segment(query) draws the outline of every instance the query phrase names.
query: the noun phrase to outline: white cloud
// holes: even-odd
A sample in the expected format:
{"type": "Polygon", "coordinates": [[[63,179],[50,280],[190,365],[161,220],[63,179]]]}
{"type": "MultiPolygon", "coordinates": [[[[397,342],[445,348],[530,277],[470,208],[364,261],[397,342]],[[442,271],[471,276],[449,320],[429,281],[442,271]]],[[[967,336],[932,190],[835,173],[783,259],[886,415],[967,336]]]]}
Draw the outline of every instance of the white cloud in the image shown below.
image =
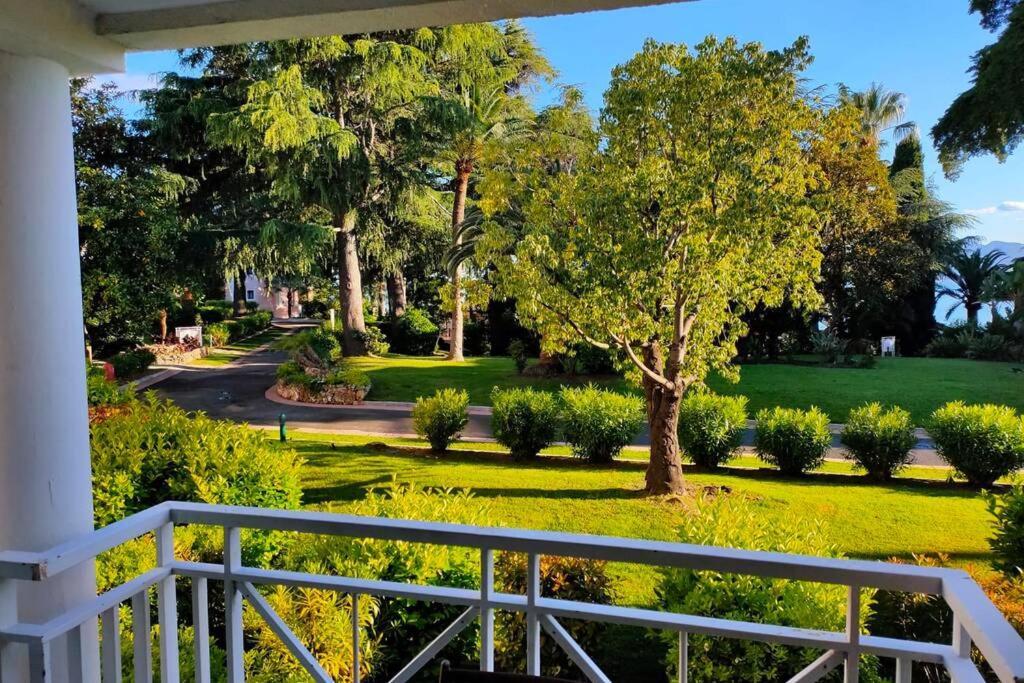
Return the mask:
{"type": "Polygon", "coordinates": [[[1004,212],[1017,212],[1024,211],[1024,201],[1004,201],[999,205],[998,210],[1004,212]]]}
{"type": "Polygon", "coordinates": [[[996,206],[987,207],[976,209],[968,209],[965,213],[976,216],[987,215],[995,214],[998,210],[996,206]]]}
{"type": "Polygon", "coordinates": [[[992,215],[998,213],[1024,212],[1024,201],[1006,200],[995,206],[990,206],[967,210],[965,213],[976,216],[992,215]]]}

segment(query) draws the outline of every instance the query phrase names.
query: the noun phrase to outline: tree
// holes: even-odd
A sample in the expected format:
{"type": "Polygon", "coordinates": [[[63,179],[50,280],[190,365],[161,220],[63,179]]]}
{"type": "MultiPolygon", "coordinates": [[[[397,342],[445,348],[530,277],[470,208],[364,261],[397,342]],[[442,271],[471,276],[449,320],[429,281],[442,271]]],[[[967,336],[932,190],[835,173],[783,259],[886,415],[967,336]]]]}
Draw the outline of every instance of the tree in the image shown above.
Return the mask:
{"type": "Polygon", "coordinates": [[[815,230],[816,214],[807,196],[817,177],[802,147],[816,115],[800,95],[798,77],[809,61],[805,39],[782,52],[765,52],[759,45],[707,38],[692,51],[685,46],[648,42],[640,53],[614,71],[601,119],[601,140],[574,162],[571,172],[551,173],[550,167],[537,167],[517,195],[523,197],[524,233],[522,237],[495,224],[486,238],[495,263],[499,290],[516,298],[519,313],[541,331],[547,345],[563,347],[580,340],[621,351],[644,388],[651,436],[651,453],[645,489],[653,495],[683,490],[677,431],[679,400],[713,368],[735,375],[729,364],[743,330],[742,314],[760,303],[779,304],[787,294],[800,305],[818,302],[813,285],[820,261],[815,230]]]}
{"type": "Polygon", "coordinates": [[[278,197],[301,207],[324,210],[335,239],[345,354],[356,355],[366,353],[362,277],[358,248],[359,217],[386,192],[383,169],[406,168],[420,157],[413,143],[419,135],[415,105],[433,89],[427,71],[428,54],[420,47],[434,40],[434,32],[427,30],[346,37],[337,36],[266,44],[259,51],[260,74],[267,74],[249,87],[245,103],[235,110],[210,117],[216,141],[244,150],[251,162],[265,171],[278,197]]]}
{"type": "Polygon", "coordinates": [[[966,160],[976,156],[992,153],[1002,162],[1014,151],[1024,135],[1024,80],[1020,76],[1024,68],[1024,4],[1017,0],[971,0],[970,10],[981,14],[983,26],[992,31],[1003,30],[996,42],[983,48],[972,57],[972,86],[957,97],[933,128],[932,135],[947,177],[956,178],[966,160]]]}
{"type": "Polygon", "coordinates": [[[111,84],[96,86],[88,80],[72,80],[72,112],[75,142],[76,171],[85,327],[91,341],[101,353],[148,341],[173,301],[176,293],[196,284],[200,274],[188,266],[199,252],[194,245],[195,233],[178,219],[177,198],[192,188],[186,179],[166,171],[150,157],[140,135],[134,130],[115,103],[122,94],[111,84]]]}
{"type": "MultiPolygon", "coordinates": [[[[476,51],[464,51],[460,59],[440,59],[440,81],[444,90],[433,106],[448,142],[443,146],[442,158],[450,163],[454,197],[451,216],[451,253],[462,253],[460,247],[469,229],[464,224],[471,179],[488,147],[515,142],[527,134],[532,113],[529,102],[518,92],[537,75],[551,73],[551,68],[535,48],[527,33],[512,21],[502,32],[492,25],[469,35],[480,45],[476,51]]],[[[449,258],[451,287],[451,338],[448,360],[463,361],[464,294],[462,280],[462,260],[449,258]]]]}
{"type": "Polygon", "coordinates": [[[980,249],[970,250],[965,244],[961,244],[958,250],[949,261],[942,274],[952,281],[952,286],[943,286],[938,289],[939,296],[946,296],[954,299],[954,303],[947,311],[946,318],[951,317],[952,313],[962,306],[966,312],[969,326],[977,327],[978,312],[986,298],[990,281],[1004,269],[1003,259],[1006,255],[999,251],[993,251],[983,254],[980,249]]]}
{"type": "Polygon", "coordinates": [[[827,111],[809,148],[809,156],[821,170],[823,183],[810,194],[820,214],[819,228],[823,258],[819,288],[824,300],[830,328],[838,335],[848,338],[860,336],[860,323],[867,309],[875,308],[879,300],[891,295],[902,283],[902,236],[895,228],[895,199],[888,181],[888,169],[878,156],[878,149],[873,137],[863,138],[863,112],[849,103],[827,111]]]}
{"type": "Polygon", "coordinates": [[[861,130],[866,140],[870,141],[880,146],[882,133],[891,129],[897,141],[916,130],[916,125],[912,122],[903,122],[906,109],[905,96],[901,93],[886,90],[882,84],[873,83],[866,91],[855,92],[844,86],[840,86],[840,103],[850,105],[860,111],[861,121],[861,130]]]}

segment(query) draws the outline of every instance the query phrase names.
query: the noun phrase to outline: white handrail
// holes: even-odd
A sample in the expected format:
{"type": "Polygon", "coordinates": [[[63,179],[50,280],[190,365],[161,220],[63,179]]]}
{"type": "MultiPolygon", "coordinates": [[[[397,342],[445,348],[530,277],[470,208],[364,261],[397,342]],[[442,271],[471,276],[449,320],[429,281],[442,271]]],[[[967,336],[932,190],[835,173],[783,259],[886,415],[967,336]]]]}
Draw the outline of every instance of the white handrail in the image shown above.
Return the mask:
{"type": "MultiPolygon", "coordinates": [[[[157,587],[161,620],[175,625],[174,576],[189,576],[194,582],[193,610],[200,634],[206,630],[206,580],[224,581],[229,604],[227,612],[229,679],[242,681],[241,603],[245,599],[259,601],[249,585],[303,586],[351,593],[355,606],[360,595],[395,597],[465,606],[466,610],[442,635],[449,640],[473,622],[482,622],[481,670],[493,669],[493,610],[526,612],[528,627],[528,669],[535,674],[540,670],[539,631],[547,630],[594,681],[607,679],[557,622],[561,617],[664,629],[682,634],[702,634],[821,649],[827,656],[798,674],[801,681],[816,680],[842,658],[850,681],[856,681],[859,653],[897,659],[900,680],[908,680],[912,661],[944,665],[955,680],[975,680],[980,675],[969,654],[973,642],[1002,681],[1024,681],[1024,642],[966,572],[952,569],[804,556],[641,540],[322,513],[167,502],[82,537],[40,553],[0,552],[0,580],[43,580],[137,536],[154,531],[158,538],[158,567],[42,625],[20,624],[0,630],[0,642],[28,643],[35,680],[46,680],[50,642],[91,620],[130,600],[139,612],[135,623],[148,624],[148,588],[157,587]],[[542,597],[539,584],[539,557],[552,555],[830,583],[848,586],[848,623],[844,632],[829,632],[542,597]],[[469,547],[481,551],[482,588],[464,589],[246,567],[241,564],[240,529],[275,530],[469,547]],[[865,587],[942,596],[953,611],[957,627],[952,644],[924,643],[859,634],[859,591],[865,587]],[[225,531],[225,565],[184,562],[173,557],[172,531],[175,524],[220,525],[225,531]],[[516,551],[529,556],[526,595],[496,593],[493,586],[493,552],[516,551]]],[[[161,629],[161,680],[178,681],[176,636],[161,629]]],[[[399,678],[410,676],[441,648],[436,639],[405,668],[399,678]]],[[[205,639],[196,643],[201,679],[209,673],[205,639]]],[[[279,632],[282,624],[263,602],[256,606],[279,632]]],[[[278,635],[295,647],[294,633],[278,635]]],[[[149,641],[137,639],[137,645],[146,651],[149,641]]]]}

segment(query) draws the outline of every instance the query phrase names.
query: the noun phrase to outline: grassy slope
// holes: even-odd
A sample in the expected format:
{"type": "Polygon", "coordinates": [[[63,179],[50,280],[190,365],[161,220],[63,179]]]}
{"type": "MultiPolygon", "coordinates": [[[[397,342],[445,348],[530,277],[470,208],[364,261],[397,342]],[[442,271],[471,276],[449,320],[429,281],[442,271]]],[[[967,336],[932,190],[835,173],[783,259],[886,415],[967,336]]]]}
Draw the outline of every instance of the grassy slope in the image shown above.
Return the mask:
{"type": "MultiPolygon", "coordinates": [[[[741,368],[741,381],[734,385],[714,377],[709,384],[720,393],[747,395],[752,411],[777,405],[805,408],[815,404],[829,414],[833,421],[844,422],[850,409],[869,401],[896,403],[911,411],[917,424],[923,424],[935,407],[952,400],[1003,403],[1024,411],[1024,373],[1013,373],[1014,364],[945,359],[900,358],[880,360],[876,369],[867,370],[783,365],[746,365],[741,368]]],[[[462,387],[469,392],[471,405],[488,405],[491,388],[528,384],[543,389],[556,390],[564,380],[525,378],[516,375],[511,359],[500,357],[469,358],[465,363],[453,364],[438,358],[391,357],[358,359],[357,363],[368,371],[373,382],[370,400],[410,401],[444,386],[462,387]]],[[[599,383],[621,390],[629,389],[621,379],[603,378],[599,383]]]]}
{"type": "MultiPolygon", "coordinates": [[[[648,499],[641,494],[643,463],[612,468],[591,468],[570,460],[552,459],[526,465],[513,464],[503,455],[480,450],[455,452],[439,459],[422,453],[365,447],[373,438],[332,435],[299,434],[291,443],[307,461],[305,485],[307,504],[329,504],[339,510],[363,496],[367,487],[388,483],[392,478],[425,486],[468,488],[490,507],[492,524],[673,541],[676,527],[689,508],[685,502],[648,499]]],[[[855,479],[820,477],[797,481],[757,472],[735,470],[718,474],[688,472],[688,481],[699,487],[729,487],[730,494],[748,497],[769,518],[798,518],[823,523],[837,546],[851,556],[877,559],[921,553],[948,553],[957,563],[987,562],[990,526],[983,496],[960,488],[908,481],[882,486],[855,479]]],[[[652,568],[618,566],[614,571],[622,578],[623,602],[644,605],[652,600],[656,572],[652,568]]],[[[937,470],[913,470],[909,473],[936,475],[937,470]]],[[[833,464],[833,471],[846,470],[845,464],[833,464]]]]}

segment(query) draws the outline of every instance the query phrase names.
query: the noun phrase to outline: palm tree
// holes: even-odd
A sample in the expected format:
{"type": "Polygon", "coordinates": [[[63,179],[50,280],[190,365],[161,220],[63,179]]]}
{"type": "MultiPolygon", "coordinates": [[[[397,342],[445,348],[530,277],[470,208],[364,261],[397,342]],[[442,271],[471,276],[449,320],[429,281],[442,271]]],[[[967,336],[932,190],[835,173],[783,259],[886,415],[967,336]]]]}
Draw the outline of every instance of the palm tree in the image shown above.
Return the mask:
{"type": "MultiPolygon", "coordinates": [[[[493,144],[506,144],[524,136],[529,131],[528,107],[522,97],[507,93],[507,83],[487,88],[475,84],[461,91],[456,102],[456,122],[449,152],[454,168],[454,198],[451,221],[452,239],[450,252],[458,252],[464,238],[463,224],[466,216],[466,205],[470,179],[484,153],[487,146],[493,144]]],[[[461,290],[461,260],[456,259],[451,270],[451,278],[453,295],[451,343],[448,360],[463,361],[463,316],[461,290]]]]}
{"type": "Polygon", "coordinates": [[[950,259],[943,271],[944,275],[952,282],[952,286],[941,286],[938,291],[939,297],[946,296],[954,299],[954,303],[947,312],[946,319],[962,306],[966,309],[968,324],[976,328],[978,313],[990,290],[989,285],[990,281],[1005,269],[1003,262],[1005,255],[999,251],[993,251],[983,254],[980,249],[969,251],[965,243],[961,243],[960,248],[950,259]]]}
{"type": "Polygon", "coordinates": [[[840,102],[854,106],[861,112],[862,131],[866,139],[880,145],[882,133],[892,129],[895,140],[900,140],[916,131],[916,123],[903,121],[906,110],[906,99],[904,94],[886,90],[882,84],[873,83],[866,91],[854,92],[844,85],[839,87],[840,102]]]}
{"type": "Polygon", "coordinates": [[[1013,312],[1012,317],[1016,319],[1019,324],[1024,323],[1024,258],[1018,258],[1003,270],[995,274],[989,281],[989,294],[993,302],[1001,302],[1008,301],[1013,303],[1013,312]]]}

